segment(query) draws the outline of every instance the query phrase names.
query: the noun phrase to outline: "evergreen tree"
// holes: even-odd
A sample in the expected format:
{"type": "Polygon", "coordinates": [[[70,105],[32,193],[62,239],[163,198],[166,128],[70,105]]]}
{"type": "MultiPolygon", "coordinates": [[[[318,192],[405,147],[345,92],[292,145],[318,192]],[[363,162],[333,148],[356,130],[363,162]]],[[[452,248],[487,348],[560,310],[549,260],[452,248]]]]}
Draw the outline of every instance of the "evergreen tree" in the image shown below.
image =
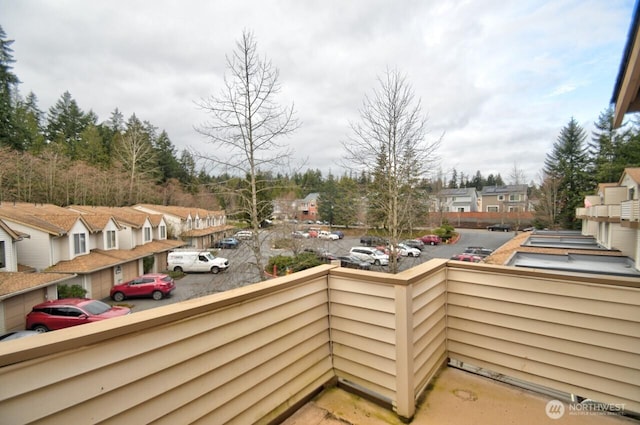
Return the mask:
{"type": "Polygon", "coordinates": [[[452,172],[452,176],[450,181],[449,182],[448,187],[449,189],[453,189],[458,188],[458,174],[456,169],[454,168],[452,172]]]}
{"type": "Polygon", "coordinates": [[[613,128],[613,123],[614,109],[609,107],[599,115],[598,121],[595,124],[596,129],[592,132],[592,139],[588,146],[588,151],[591,161],[590,172],[596,182],[616,182],[619,178],[624,168],[625,164],[623,158],[619,158],[620,149],[625,142],[620,132],[613,128]]]}
{"type": "Polygon", "coordinates": [[[77,103],[67,90],[49,111],[46,133],[48,140],[52,143],[59,145],[66,156],[72,160],[79,159],[86,146],[83,146],[82,133],[90,123],[94,122],[96,118],[92,111],[87,115],[80,109],[77,103]]]}
{"type": "Polygon", "coordinates": [[[585,132],[575,119],[571,118],[569,122],[561,131],[553,147],[552,152],[547,154],[544,165],[544,172],[551,180],[559,182],[557,200],[555,223],[566,229],[577,229],[582,223],[575,218],[575,210],[583,204],[584,195],[593,187],[593,182],[588,173],[588,155],[584,145],[586,138],[585,132]]]}
{"type": "Polygon", "coordinates": [[[13,51],[11,45],[15,41],[6,39],[6,34],[0,25],[0,145],[10,146],[15,149],[24,150],[23,142],[15,135],[14,105],[12,100],[17,93],[17,85],[19,81],[18,77],[12,72],[12,65],[15,61],[12,55],[13,51]]]}

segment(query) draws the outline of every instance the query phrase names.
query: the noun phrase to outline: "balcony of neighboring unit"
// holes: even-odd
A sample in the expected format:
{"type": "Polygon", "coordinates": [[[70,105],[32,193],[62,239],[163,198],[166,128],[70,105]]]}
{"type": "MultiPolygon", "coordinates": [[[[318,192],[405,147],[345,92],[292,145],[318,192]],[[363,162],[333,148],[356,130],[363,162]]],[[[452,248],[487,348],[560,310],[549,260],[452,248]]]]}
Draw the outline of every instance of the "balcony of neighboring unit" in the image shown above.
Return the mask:
{"type": "MultiPolygon", "coordinates": [[[[320,392],[338,388],[357,392],[388,406],[386,422],[377,417],[313,423],[396,423],[413,419],[413,424],[442,423],[437,406],[447,419],[468,411],[457,423],[471,423],[490,410],[484,422],[543,423],[561,409],[544,410],[554,398],[562,401],[568,419],[572,394],[632,415],[640,411],[640,279],[520,268],[435,259],[398,274],[347,269],[325,265],[264,282],[98,322],[0,343],[0,423],[152,423],[274,424],[283,421],[320,392]],[[498,385],[502,388],[484,386],[478,379],[498,385]]],[[[605,420],[622,424],[628,419],[614,417],[605,420]]],[[[576,423],[601,417],[576,418],[576,423]]]]}
{"type": "Polygon", "coordinates": [[[627,227],[635,228],[639,228],[640,212],[640,200],[631,200],[625,201],[621,203],[621,214],[620,214],[622,226],[627,227]]]}
{"type": "Polygon", "coordinates": [[[576,208],[576,217],[580,219],[584,219],[592,221],[607,222],[618,223],[621,219],[621,205],[594,205],[583,208],[576,208]]]}

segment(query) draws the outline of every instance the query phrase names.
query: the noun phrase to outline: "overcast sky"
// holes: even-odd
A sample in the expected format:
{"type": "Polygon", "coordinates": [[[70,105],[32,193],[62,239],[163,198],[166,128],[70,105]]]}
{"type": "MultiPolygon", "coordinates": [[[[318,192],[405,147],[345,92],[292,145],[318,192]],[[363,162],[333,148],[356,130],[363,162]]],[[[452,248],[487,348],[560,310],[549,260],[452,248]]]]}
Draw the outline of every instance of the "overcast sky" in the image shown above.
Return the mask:
{"type": "Polygon", "coordinates": [[[302,127],[286,141],[300,163],[306,160],[307,167],[342,175],[340,160],[351,122],[357,121],[364,96],[379,87],[376,79],[391,67],[405,74],[428,119],[431,140],[445,133],[439,152],[443,173],[455,168],[466,175],[500,173],[507,183],[515,165],[524,172],[527,181],[538,181],[543,162],[561,130],[573,116],[590,133],[599,114],[609,106],[633,10],[633,0],[542,0],[305,1],[283,0],[274,1],[62,0],[0,0],[0,23],[12,45],[21,95],[35,92],[41,109],[46,111],[68,90],[84,111],[93,110],[103,122],[116,107],[128,118],[132,113],[166,131],[177,149],[212,150],[193,128],[207,119],[194,103],[219,91],[226,63],[244,29],[254,32],[260,54],[267,56],[280,71],[281,105],[293,103],[302,127]]]}

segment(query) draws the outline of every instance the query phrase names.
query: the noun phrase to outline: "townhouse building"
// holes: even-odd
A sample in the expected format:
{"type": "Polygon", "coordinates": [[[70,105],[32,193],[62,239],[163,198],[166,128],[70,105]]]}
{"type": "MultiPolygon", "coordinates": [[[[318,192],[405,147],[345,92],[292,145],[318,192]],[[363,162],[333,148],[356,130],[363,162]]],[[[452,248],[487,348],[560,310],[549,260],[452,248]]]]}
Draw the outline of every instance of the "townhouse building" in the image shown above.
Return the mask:
{"type": "Polygon", "coordinates": [[[585,197],[585,206],[576,210],[576,217],[582,220],[582,234],[593,236],[600,244],[609,249],[616,249],[632,259],[636,269],[640,270],[640,231],[639,227],[640,201],[638,195],[640,188],[640,167],[638,168],[626,168],[617,183],[599,184],[596,194],[585,197]]]}

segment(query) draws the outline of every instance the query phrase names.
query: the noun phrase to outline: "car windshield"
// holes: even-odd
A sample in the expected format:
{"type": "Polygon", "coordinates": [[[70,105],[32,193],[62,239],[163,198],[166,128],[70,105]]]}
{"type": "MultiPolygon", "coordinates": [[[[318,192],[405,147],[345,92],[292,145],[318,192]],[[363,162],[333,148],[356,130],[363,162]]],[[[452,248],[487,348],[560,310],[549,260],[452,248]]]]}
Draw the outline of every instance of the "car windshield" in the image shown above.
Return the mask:
{"type": "Polygon", "coordinates": [[[203,255],[205,256],[205,257],[210,260],[214,260],[215,258],[211,253],[207,253],[203,255]]]}
{"type": "Polygon", "coordinates": [[[88,312],[93,315],[99,315],[104,313],[110,310],[111,306],[105,303],[100,301],[95,300],[83,306],[83,308],[88,312]]]}
{"type": "Polygon", "coordinates": [[[379,250],[376,249],[374,252],[376,255],[385,255],[385,253],[383,251],[379,250]]]}

